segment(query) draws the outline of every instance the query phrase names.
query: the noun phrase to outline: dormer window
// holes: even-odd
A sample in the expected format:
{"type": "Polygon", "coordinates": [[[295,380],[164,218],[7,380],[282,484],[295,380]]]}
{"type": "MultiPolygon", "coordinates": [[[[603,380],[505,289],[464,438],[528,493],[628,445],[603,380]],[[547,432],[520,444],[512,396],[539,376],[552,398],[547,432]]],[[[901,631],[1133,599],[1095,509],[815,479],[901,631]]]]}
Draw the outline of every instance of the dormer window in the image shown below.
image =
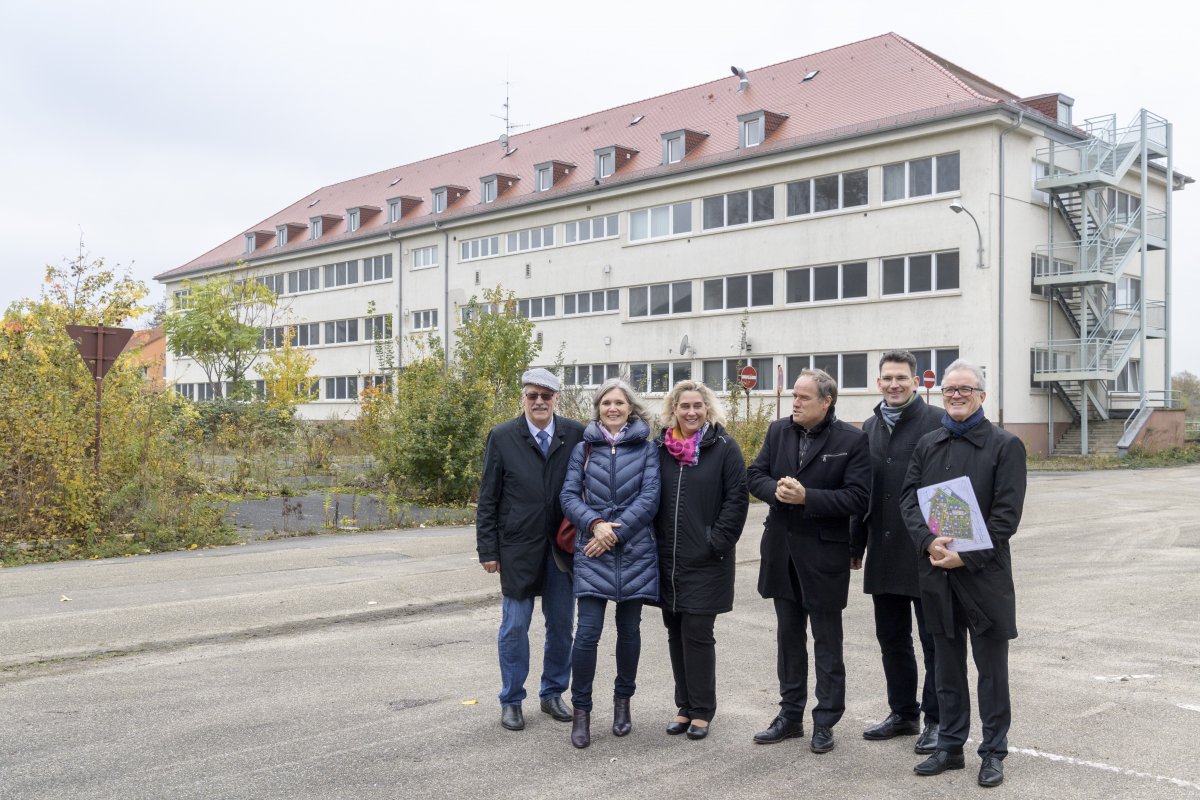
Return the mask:
{"type": "Polygon", "coordinates": [[[310,219],[310,239],[319,239],[323,233],[323,217],[315,217],[310,219]]]}
{"type": "Polygon", "coordinates": [[[481,177],[480,192],[481,197],[480,202],[484,204],[491,203],[503,197],[520,179],[516,175],[501,173],[481,177]]]}
{"type": "Polygon", "coordinates": [[[664,165],[674,164],[679,162],[709,135],[709,133],[686,129],[662,134],[662,156],[664,165]]]}
{"type": "Polygon", "coordinates": [[[394,199],[388,200],[388,219],[389,223],[394,223],[399,221],[402,215],[402,209],[399,197],[394,199]]]}
{"type": "Polygon", "coordinates": [[[269,230],[259,230],[245,233],[245,255],[249,255],[253,254],[260,244],[266,243],[277,237],[277,233],[273,233],[269,230]]]}
{"type": "Polygon", "coordinates": [[[447,207],[447,189],[441,189],[439,190],[434,190],[432,196],[432,213],[443,213],[447,207]]]}
{"type": "Polygon", "coordinates": [[[787,115],[762,110],[738,116],[739,128],[739,148],[758,146],[763,142],[787,119],[787,115]]]}
{"type": "Polygon", "coordinates": [[[308,227],[300,223],[290,222],[276,226],[276,247],[283,247],[287,245],[292,238],[298,235],[308,227]]]}
{"type": "Polygon", "coordinates": [[[360,210],[356,209],[348,209],[346,217],[347,223],[347,232],[354,232],[359,229],[361,222],[360,210]]]}
{"type": "Polygon", "coordinates": [[[256,234],[252,232],[245,233],[245,254],[248,255],[252,254],[256,248],[257,244],[256,239],[256,234]]]}
{"type": "Polygon", "coordinates": [[[388,223],[394,223],[401,221],[403,217],[420,205],[423,201],[420,197],[405,195],[387,199],[388,214],[388,223]]]}
{"type": "Polygon", "coordinates": [[[1056,119],[1059,124],[1065,126],[1072,126],[1073,98],[1065,95],[1059,94],[1057,98],[1056,109],[1056,119]]]}
{"type": "Polygon", "coordinates": [[[430,213],[436,214],[445,212],[469,191],[466,187],[451,185],[435,187],[431,190],[433,205],[430,213]]]}
{"type": "Polygon", "coordinates": [[[536,191],[546,191],[553,187],[553,174],[552,167],[548,165],[536,169],[536,191]]]}
{"type": "Polygon", "coordinates": [[[480,202],[484,204],[494,202],[497,196],[497,179],[494,177],[481,180],[481,198],[480,202]]]}
{"type": "Polygon", "coordinates": [[[576,165],[572,163],[552,160],[553,161],[542,162],[534,165],[535,173],[535,191],[542,192],[550,189],[569,174],[576,165]]]}
{"type": "Polygon", "coordinates": [[[601,180],[612,175],[636,155],[638,151],[631,148],[616,145],[594,150],[595,158],[595,180],[601,180]]]}

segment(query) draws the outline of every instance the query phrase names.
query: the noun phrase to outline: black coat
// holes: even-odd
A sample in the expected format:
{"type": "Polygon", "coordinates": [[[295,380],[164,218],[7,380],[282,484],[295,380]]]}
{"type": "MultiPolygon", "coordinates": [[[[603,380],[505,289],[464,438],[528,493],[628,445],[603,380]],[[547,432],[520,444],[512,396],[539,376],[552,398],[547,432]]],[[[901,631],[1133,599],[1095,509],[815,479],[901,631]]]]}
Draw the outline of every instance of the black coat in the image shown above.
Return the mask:
{"type": "Polygon", "coordinates": [[[869,443],[872,472],[872,484],[869,510],[865,518],[854,518],[851,530],[851,554],[860,559],[866,551],[863,584],[864,592],[870,594],[890,594],[919,597],[917,568],[918,554],[905,525],[901,507],[902,490],[909,462],[917,443],[926,433],[940,428],[944,409],[926,404],[918,394],[903,411],[891,432],[883,419],[880,404],[862,426],[869,443]]]}
{"type": "Polygon", "coordinates": [[[543,456],[535,439],[530,434],[525,414],[497,426],[488,435],[476,516],[477,548],[480,562],[496,561],[500,562],[502,595],[516,599],[524,599],[541,594],[547,555],[562,517],[559,498],[572,450],[582,440],[583,426],[576,422],[556,415],[548,459],[543,456]]]}
{"type": "Polygon", "coordinates": [[[749,505],[744,458],[737,443],[720,424],[710,425],[700,443],[699,462],[693,466],[681,466],[665,447],[663,435],[657,439],[662,488],[661,499],[655,521],[658,545],[661,599],[664,608],[676,612],[711,615],[729,612],[734,604],[735,548],[743,530],[749,505]]]}
{"type": "Polygon", "coordinates": [[[953,636],[951,592],[965,608],[970,626],[977,635],[1009,640],[1017,636],[1012,565],[1009,541],[1020,523],[1026,490],[1026,451],[1021,439],[985,420],[962,437],[953,436],[942,427],[920,439],[908,469],[903,491],[902,508],[907,527],[922,557],[918,562],[920,592],[927,625],[931,633],[953,636]],[[926,550],[934,538],[920,509],[916,490],[961,476],[969,478],[994,548],[960,553],[965,566],[947,570],[931,565],[926,550]]]}
{"type": "Polygon", "coordinates": [[[808,446],[804,462],[799,464],[799,444],[805,432],[788,417],[774,422],[768,430],[761,452],[748,470],[749,491],[770,506],[761,543],[761,559],[758,589],[763,598],[777,597],[799,601],[810,611],[842,610],[847,605],[850,568],[850,517],[861,516],[867,509],[870,488],[870,463],[866,436],[860,429],[836,419],[831,410],[826,425],[819,425],[808,446]],[[807,491],[805,505],[780,504],[774,497],[778,478],[790,475],[801,482],[807,491]],[[802,598],[795,597],[787,571],[789,561],[794,564],[802,598]]]}

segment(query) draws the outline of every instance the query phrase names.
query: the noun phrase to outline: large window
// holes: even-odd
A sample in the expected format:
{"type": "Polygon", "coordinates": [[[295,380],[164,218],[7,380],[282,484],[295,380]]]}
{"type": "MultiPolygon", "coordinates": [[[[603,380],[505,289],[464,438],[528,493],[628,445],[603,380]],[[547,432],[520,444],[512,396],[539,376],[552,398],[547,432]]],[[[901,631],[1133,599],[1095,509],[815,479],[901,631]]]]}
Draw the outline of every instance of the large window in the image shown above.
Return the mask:
{"type": "Polygon", "coordinates": [[[461,261],[467,261],[487,257],[499,255],[499,236],[490,236],[461,242],[461,261]]]}
{"type": "Polygon", "coordinates": [[[738,384],[740,371],[747,365],[754,367],[757,373],[757,381],[754,391],[773,391],[775,379],[773,359],[769,357],[757,358],[737,358],[703,361],[703,382],[715,391],[727,391],[732,386],[738,384]]]}
{"type": "Polygon", "coordinates": [[[692,282],[679,282],[630,287],[629,292],[629,314],[630,318],[687,313],[692,312],[692,282]]]}
{"type": "Polygon", "coordinates": [[[748,224],[752,222],[771,221],[774,217],[774,188],[769,186],[750,190],[703,198],[702,226],[704,230],[748,224]]]}
{"type": "Polygon", "coordinates": [[[959,251],[940,252],[882,259],[882,269],[881,294],[885,296],[922,293],[959,289],[959,251]]]}
{"type": "Polygon", "coordinates": [[[830,301],[853,298],[867,297],[867,262],[853,262],[851,263],[789,270],[786,274],[786,303],[800,303],[830,301]]]}
{"type": "Polygon", "coordinates": [[[438,324],[438,309],[426,309],[413,312],[412,319],[412,326],[413,330],[429,330],[436,329],[438,324]]]}
{"type": "Polygon", "coordinates": [[[524,319],[536,319],[556,316],[556,296],[545,296],[518,300],[518,312],[524,319]]]}
{"type": "Polygon", "coordinates": [[[416,270],[438,266],[438,245],[426,246],[428,247],[417,248],[412,250],[412,264],[411,269],[416,270]]]}
{"type": "Polygon", "coordinates": [[[331,288],[358,283],[359,276],[358,271],[359,261],[355,259],[324,266],[324,288],[331,288]]]}
{"type": "Polygon", "coordinates": [[[631,241],[660,238],[692,232],[692,207],[690,202],[673,204],[629,212],[630,228],[629,237],[631,241]]]}
{"type": "Polygon", "coordinates": [[[573,386],[598,386],[606,380],[620,376],[619,364],[614,363],[608,364],[585,364],[581,365],[575,364],[563,367],[563,384],[573,386]]]}
{"type": "Polygon", "coordinates": [[[839,389],[868,389],[868,353],[825,353],[821,354],[788,356],[786,360],[786,372],[789,388],[794,385],[803,369],[821,369],[828,373],[838,383],[839,389]]]}
{"type": "Polygon", "coordinates": [[[295,336],[294,345],[303,347],[320,345],[320,323],[303,323],[294,326],[295,336]]]}
{"type": "Polygon", "coordinates": [[[277,295],[283,295],[286,291],[286,273],[275,273],[277,274],[266,275],[255,278],[256,283],[264,286],[277,295]]]}
{"type": "Polygon", "coordinates": [[[705,280],[703,284],[703,310],[724,310],[773,305],[774,274],[769,272],[750,275],[741,275],[705,280]]]}
{"type": "Polygon", "coordinates": [[[564,315],[610,312],[619,310],[619,290],[615,289],[566,294],[563,297],[563,311],[564,315]]]}
{"type": "Polygon", "coordinates": [[[787,185],[787,216],[794,216],[866,205],[868,201],[868,183],[866,169],[793,182],[787,185]]]}
{"type": "Polygon", "coordinates": [[[884,189],[883,200],[886,202],[956,191],[960,189],[959,162],[959,153],[952,153],[886,165],[883,168],[884,189]]]}
{"type": "Polygon", "coordinates": [[[287,292],[290,294],[320,290],[320,267],[309,268],[287,272],[287,292]]]}
{"type": "Polygon", "coordinates": [[[554,226],[546,226],[507,233],[507,253],[516,253],[554,246],[554,226]]]}
{"type": "Polygon", "coordinates": [[[286,340],[285,327],[269,327],[264,329],[259,341],[259,348],[262,349],[282,347],[286,340]]]}
{"type": "Polygon", "coordinates": [[[946,369],[949,365],[959,358],[959,348],[934,348],[932,349],[914,349],[910,350],[917,359],[917,375],[922,375],[926,370],[933,369],[935,373],[936,385],[940,385],[946,369]]]}
{"type": "Polygon", "coordinates": [[[325,382],[325,400],[358,400],[358,376],[340,376],[338,377],[326,377],[325,382]]]}
{"type": "Polygon", "coordinates": [[[177,290],[173,292],[174,306],[175,310],[185,310],[191,306],[190,289],[185,289],[181,290],[177,290]]]}
{"type": "Polygon", "coordinates": [[[1112,391],[1123,393],[1137,393],[1141,391],[1140,368],[1140,361],[1130,359],[1117,374],[1116,380],[1108,382],[1108,388],[1112,391]]]}
{"type": "Polygon", "coordinates": [[[1115,304],[1119,309],[1136,311],[1141,301],[1142,294],[1141,289],[1141,278],[1126,275],[1121,275],[1116,283],[1115,304]]]}
{"type": "Polygon", "coordinates": [[[579,243],[594,240],[619,236],[619,215],[611,215],[567,222],[564,227],[564,241],[567,244],[579,243]]]}
{"type": "Polygon", "coordinates": [[[630,383],[637,392],[666,393],[677,382],[691,378],[692,368],[690,361],[672,362],[632,363],[629,366],[630,383]]]}
{"type": "Polygon", "coordinates": [[[389,254],[363,258],[363,282],[392,279],[392,256],[389,254]]]}
{"type": "Polygon", "coordinates": [[[383,340],[392,338],[392,314],[385,314],[370,317],[366,317],[363,321],[364,335],[364,339],[369,340],[383,340]]]}
{"type": "Polygon", "coordinates": [[[325,322],[324,340],[326,344],[354,342],[358,341],[358,319],[345,319],[325,322]]]}

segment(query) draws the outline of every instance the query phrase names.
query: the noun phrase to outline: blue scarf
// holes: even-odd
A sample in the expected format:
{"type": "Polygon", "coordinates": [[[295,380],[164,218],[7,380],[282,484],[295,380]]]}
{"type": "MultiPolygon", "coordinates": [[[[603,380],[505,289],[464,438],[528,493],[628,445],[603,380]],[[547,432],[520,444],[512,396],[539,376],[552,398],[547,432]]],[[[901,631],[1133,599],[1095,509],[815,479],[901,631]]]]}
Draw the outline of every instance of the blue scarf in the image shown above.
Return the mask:
{"type": "Polygon", "coordinates": [[[984,421],[984,409],[981,407],[963,422],[958,422],[952,419],[948,414],[944,414],[941,420],[941,425],[952,434],[961,437],[965,435],[984,421]]]}
{"type": "Polygon", "coordinates": [[[890,407],[885,400],[880,407],[881,416],[889,432],[893,430],[904,410],[911,406],[915,401],[917,397],[915,392],[902,406],[896,407],[890,407]]]}

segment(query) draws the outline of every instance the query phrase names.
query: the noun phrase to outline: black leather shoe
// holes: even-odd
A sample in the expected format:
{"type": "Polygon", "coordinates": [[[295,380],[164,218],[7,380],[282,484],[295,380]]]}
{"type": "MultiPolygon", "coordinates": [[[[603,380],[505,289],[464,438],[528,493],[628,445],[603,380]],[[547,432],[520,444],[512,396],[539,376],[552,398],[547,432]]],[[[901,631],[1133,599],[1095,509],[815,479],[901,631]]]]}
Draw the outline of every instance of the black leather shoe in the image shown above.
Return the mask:
{"type": "Polygon", "coordinates": [[[810,750],[814,753],[819,754],[826,753],[832,750],[835,745],[832,731],[829,727],[817,725],[814,729],[810,744],[810,750]]]}
{"type": "Polygon", "coordinates": [[[612,732],[616,737],[622,737],[630,733],[632,725],[630,713],[630,698],[626,697],[614,697],[614,706],[612,732]]]}
{"type": "Polygon", "coordinates": [[[571,731],[570,740],[573,746],[580,749],[588,747],[591,743],[590,732],[590,712],[575,708],[573,712],[572,730],[571,731]]]}
{"type": "Polygon", "coordinates": [[[708,734],[710,725],[699,726],[694,723],[687,728],[686,734],[688,739],[697,740],[704,739],[708,734]]]}
{"type": "Polygon", "coordinates": [[[518,731],[523,730],[525,726],[525,722],[520,704],[507,704],[502,706],[501,723],[504,728],[513,731],[518,731]]]}
{"type": "Polygon", "coordinates": [[[914,766],[914,771],[917,775],[926,776],[938,775],[948,770],[954,770],[963,769],[965,765],[963,753],[953,753],[943,750],[937,750],[924,761],[914,766]]]}
{"type": "Polygon", "coordinates": [[[753,738],[754,742],[760,744],[774,744],[789,738],[804,736],[804,729],[802,723],[788,720],[778,715],[770,724],[768,728],[755,734],[753,738]]]}
{"type": "MultiPolygon", "coordinates": [[[[669,723],[668,723],[665,730],[668,735],[679,735],[685,733],[688,729],[691,721],[685,721],[681,722],[673,720],[669,723]]],[[[686,715],[681,712],[675,716],[686,718],[686,715]]]]}
{"type": "Polygon", "coordinates": [[[891,713],[885,720],[863,732],[863,738],[869,740],[886,740],[899,736],[916,735],[920,732],[917,721],[904,719],[895,713],[891,713]]]}
{"type": "Polygon", "coordinates": [[[1004,781],[1003,767],[1003,763],[1001,759],[995,756],[985,756],[983,760],[979,771],[978,780],[979,785],[985,787],[991,787],[998,786],[1004,781]]]}
{"type": "Polygon", "coordinates": [[[918,754],[927,755],[932,754],[937,748],[937,744],[939,732],[939,723],[927,721],[921,733],[915,743],[914,752],[918,754]]]}
{"type": "Polygon", "coordinates": [[[542,698],[540,703],[541,711],[549,715],[557,721],[564,722],[570,722],[573,715],[559,696],[548,696],[542,698]]]}

